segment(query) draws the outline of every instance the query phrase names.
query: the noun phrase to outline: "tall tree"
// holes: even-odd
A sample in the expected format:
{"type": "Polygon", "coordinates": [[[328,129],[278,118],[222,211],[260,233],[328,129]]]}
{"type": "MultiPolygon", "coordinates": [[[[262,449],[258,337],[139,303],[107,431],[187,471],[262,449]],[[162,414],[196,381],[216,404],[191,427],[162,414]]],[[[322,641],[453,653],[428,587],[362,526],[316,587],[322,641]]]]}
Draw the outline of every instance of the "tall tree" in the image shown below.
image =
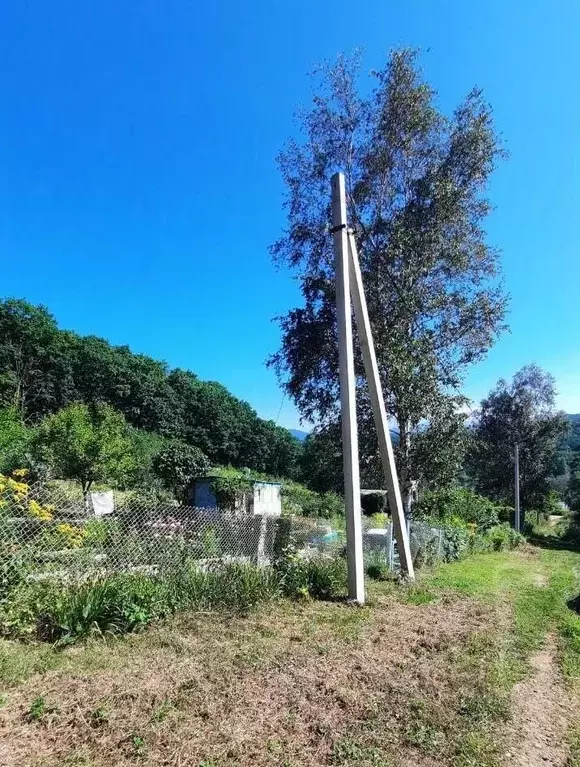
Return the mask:
{"type": "Polygon", "coordinates": [[[145,470],[140,477],[150,476],[151,459],[150,440],[144,432],[183,440],[203,451],[216,463],[245,467],[279,476],[293,477],[298,469],[301,447],[288,431],[260,418],[249,404],[238,399],[219,383],[202,381],[194,373],[177,369],[170,372],[166,363],[133,352],[126,346],[114,346],[102,338],[60,330],[51,314],[43,306],[34,306],[22,300],[9,299],[0,301],[0,409],[6,409],[23,423],[36,424],[46,416],[74,403],[82,402],[92,405],[107,403],[123,414],[129,424],[139,431],[139,448],[145,449],[145,470]]]}
{"type": "Polygon", "coordinates": [[[28,468],[30,463],[29,451],[32,438],[33,430],[26,427],[15,408],[0,408],[0,474],[8,474],[16,468],[28,468]]]}
{"type": "Polygon", "coordinates": [[[477,488],[482,493],[504,502],[513,503],[514,493],[514,447],[518,443],[520,454],[520,491],[523,508],[540,508],[543,498],[550,489],[549,479],[553,468],[559,441],[568,429],[568,422],[564,414],[557,412],[555,406],[555,380],[549,373],[532,364],[524,367],[516,373],[511,383],[501,379],[491,393],[482,401],[474,431],[473,453],[470,461],[477,488]]]}
{"type": "Polygon", "coordinates": [[[197,448],[179,440],[175,440],[170,442],[159,451],[153,460],[153,466],[156,473],[163,481],[167,487],[173,491],[177,499],[181,500],[188,485],[197,477],[207,472],[210,467],[210,462],[203,452],[197,448]]]}
{"type": "Polygon", "coordinates": [[[57,413],[46,417],[38,429],[37,450],[45,460],[56,477],[79,481],[85,496],[94,482],[104,481],[123,484],[135,468],[131,442],[126,422],[123,415],[107,404],[101,403],[90,405],[75,402],[57,413]]]}
{"type": "MultiPolygon", "coordinates": [[[[461,453],[460,429],[454,427],[463,397],[457,393],[467,367],[483,357],[504,325],[505,299],[498,281],[498,252],[486,243],[484,223],[491,206],[485,195],[488,180],[502,151],[493,126],[491,111],[478,89],[471,92],[450,118],[438,111],[433,90],[424,79],[413,50],[394,51],[382,69],[372,74],[375,85],[371,92],[358,93],[358,63],[345,58],[323,69],[321,84],[311,109],[302,114],[303,139],[289,141],[279,160],[287,191],[288,228],[272,249],[274,258],[298,271],[304,305],[281,317],[282,347],[271,361],[304,418],[323,426],[338,421],[338,370],[333,245],[328,231],[330,178],[338,169],[346,172],[348,219],[355,231],[387,411],[396,420],[400,435],[397,458],[405,509],[409,513],[413,487],[417,481],[433,481],[433,465],[428,451],[419,449],[418,440],[425,444],[425,428],[430,429],[431,450],[456,437],[454,452],[444,445],[454,465],[461,453]]],[[[356,361],[362,423],[371,423],[359,354],[356,361]]],[[[364,428],[361,449],[373,453],[376,442],[364,428]]],[[[441,478],[450,475],[447,463],[441,467],[441,478]]]]}
{"type": "Polygon", "coordinates": [[[72,383],[70,367],[66,352],[66,345],[61,337],[53,316],[42,306],[35,306],[21,299],[8,299],[0,303],[0,406],[13,408],[22,421],[38,421],[41,417],[65,404],[72,383]]]}

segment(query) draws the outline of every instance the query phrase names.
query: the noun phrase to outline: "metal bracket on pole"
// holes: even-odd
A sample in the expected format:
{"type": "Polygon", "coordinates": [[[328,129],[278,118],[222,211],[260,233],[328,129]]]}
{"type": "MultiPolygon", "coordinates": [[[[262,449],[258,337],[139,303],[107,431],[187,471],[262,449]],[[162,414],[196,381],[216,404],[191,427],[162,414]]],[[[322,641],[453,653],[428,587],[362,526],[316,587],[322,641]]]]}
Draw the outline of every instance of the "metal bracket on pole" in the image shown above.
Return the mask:
{"type": "Polygon", "coordinates": [[[364,567],[362,543],[361,504],[355,390],[355,381],[351,307],[349,281],[350,281],[348,236],[346,226],[346,199],[344,175],[339,173],[332,176],[332,226],[335,254],[336,294],[339,364],[345,504],[347,535],[347,557],[349,598],[363,605],[365,600],[364,585],[364,567]]]}

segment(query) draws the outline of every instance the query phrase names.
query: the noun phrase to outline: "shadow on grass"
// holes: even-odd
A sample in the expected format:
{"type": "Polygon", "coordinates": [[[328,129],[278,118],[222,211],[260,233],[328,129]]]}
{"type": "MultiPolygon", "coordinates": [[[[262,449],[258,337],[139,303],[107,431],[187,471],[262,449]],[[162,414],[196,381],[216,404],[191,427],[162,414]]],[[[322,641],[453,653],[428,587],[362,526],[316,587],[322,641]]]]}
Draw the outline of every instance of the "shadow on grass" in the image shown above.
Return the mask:
{"type": "Polygon", "coordinates": [[[579,595],[571,599],[566,602],[568,608],[575,613],[580,614],[580,595],[579,595]]]}
{"type": "Polygon", "coordinates": [[[574,552],[580,552],[580,542],[565,539],[555,536],[547,536],[531,535],[527,538],[529,543],[540,548],[559,550],[566,550],[574,552]]]}

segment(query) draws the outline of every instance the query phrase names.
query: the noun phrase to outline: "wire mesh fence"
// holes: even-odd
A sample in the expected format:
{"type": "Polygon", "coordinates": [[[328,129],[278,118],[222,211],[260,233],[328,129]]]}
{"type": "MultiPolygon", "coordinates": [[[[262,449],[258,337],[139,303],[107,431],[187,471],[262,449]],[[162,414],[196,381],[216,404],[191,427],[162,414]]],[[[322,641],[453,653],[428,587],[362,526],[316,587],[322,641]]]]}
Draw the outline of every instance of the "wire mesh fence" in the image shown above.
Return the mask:
{"type": "Polygon", "coordinates": [[[111,492],[84,496],[49,484],[26,485],[12,480],[9,486],[0,488],[0,512],[1,576],[5,585],[17,575],[32,580],[55,578],[66,581],[86,579],[114,572],[140,572],[153,574],[191,562],[201,569],[210,569],[234,562],[271,565],[289,546],[306,557],[320,553],[337,554],[345,547],[342,531],[332,530],[326,521],[301,517],[281,517],[251,514],[213,508],[199,508],[130,496],[118,498],[111,492]]]}
{"type": "MultiPolygon", "coordinates": [[[[97,493],[84,495],[53,483],[28,485],[12,479],[0,486],[0,585],[6,587],[16,579],[78,581],[119,572],[137,572],[153,574],[185,565],[207,570],[233,563],[250,563],[260,566],[272,565],[289,549],[303,557],[344,555],[346,544],[345,530],[332,527],[328,520],[294,516],[270,516],[213,508],[197,508],[131,494],[97,493]]],[[[392,524],[376,527],[363,518],[363,548],[366,563],[379,563],[383,569],[395,571],[400,567],[392,524]]],[[[411,552],[416,566],[444,558],[443,531],[421,522],[413,522],[410,527],[411,552]]]]}

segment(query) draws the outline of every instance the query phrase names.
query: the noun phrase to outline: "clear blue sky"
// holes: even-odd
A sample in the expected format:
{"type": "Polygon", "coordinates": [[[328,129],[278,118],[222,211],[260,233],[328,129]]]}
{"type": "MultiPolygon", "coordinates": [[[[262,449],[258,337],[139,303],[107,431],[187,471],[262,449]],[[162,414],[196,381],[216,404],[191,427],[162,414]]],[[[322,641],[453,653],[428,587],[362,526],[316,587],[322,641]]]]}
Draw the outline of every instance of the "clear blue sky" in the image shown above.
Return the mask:
{"type": "MultiPolygon", "coordinates": [[[[196,2],[181,0],[102,0],[97,3],[33,0],[5,4],[0,29],[0,295],[22,296],[50,307],[62,327],[108,339],[222,382],[266,417],[276,418],[283,395],[263,360],[278,347],[278,329],[271,319],[297,302],[296,283],[271,265],[267,248],[283,227],[282,187],[274,159],[284,139],[294,131],[293,112],[311,97],[308,73],[316,62],[362,45],[365,68],[380,66],[389,48],[401,44],[423,47],[423,66],[445,109],[452,109],[474,84],[483,87],[512,156],[495,177],[490,194],[497,208],[489,224],[489,241],[503,249],[506,286],[511,295],[510,331],[468,378],[468,395],[481,398],[500,376],[511,376],[520,365],[535,361],[556,375],[564,409],[580,413],[580,99],[580,6],[572,0],[549,3],[540,0],[436,1],[267,0],[196,2]]],[[[298,415],[287,401],[279,419],[284,426],[298,426],[298,415]]]]}

